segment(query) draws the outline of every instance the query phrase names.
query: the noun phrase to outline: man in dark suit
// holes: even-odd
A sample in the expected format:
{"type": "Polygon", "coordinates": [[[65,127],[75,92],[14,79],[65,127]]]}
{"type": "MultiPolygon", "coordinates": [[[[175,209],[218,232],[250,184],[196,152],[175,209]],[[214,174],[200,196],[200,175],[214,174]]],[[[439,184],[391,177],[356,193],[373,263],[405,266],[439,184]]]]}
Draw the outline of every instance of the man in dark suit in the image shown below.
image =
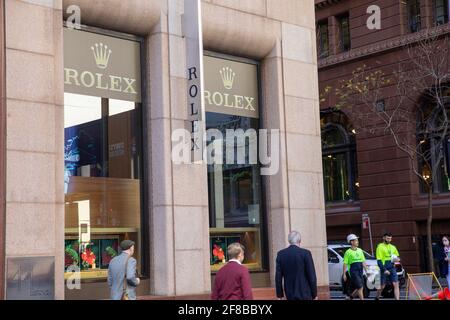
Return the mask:
{"type": "Polygon", "coordinates": [[[296,231],[293,231],[288,235],[289,247],[278,252],[276,260],[276,275],[275,279],[276,285],[276,291],[278,299],[281,299],[285,296],[287,300],[317,300],[317,282],[314,264],[312,257],[311,252],[300,247],[301,237],[300,233],[296,231]],[[283,286],[283,279],[284,281],[284,289],[283,286]]]}
{"type": "Polygon", "coordinates": [[[227,249],[229,259],[229,262],[220,269],[216,275],[214,283],[214,287],[211,298],[213,300],[253,300],[253,299],[249,270],[241,264],[244,260],[244,252],[245,248],[239,243],[234,243],[229,245],[227,249]]]}

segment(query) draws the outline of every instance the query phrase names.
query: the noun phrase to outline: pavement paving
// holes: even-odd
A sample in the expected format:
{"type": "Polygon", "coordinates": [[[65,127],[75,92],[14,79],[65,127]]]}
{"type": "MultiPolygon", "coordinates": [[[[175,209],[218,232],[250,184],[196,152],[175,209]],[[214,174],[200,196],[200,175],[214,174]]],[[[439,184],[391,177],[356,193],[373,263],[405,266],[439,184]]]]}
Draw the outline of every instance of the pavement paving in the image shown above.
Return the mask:
{"type": "MultiPolygon", "coordinates": [[[[345,300],[345,296],[343,295],[342,290],[338,290],[332,289],[330,291],[330,298],[333,300],[345,300]]],[[[406,300],[406,288],[402,288],[400,291],[400,299],[406,300]]],[[[374,291],[370,293],[370,297],[366,299],[370,300],[373,300],[376,296],[376,291],[374,291]]],[[[396,299],[386,298],[382,300],[394,300],[396,299]]]]}
{"type": "MultiPolygon", "coordinates": [[[[342,290],[331,289],[330,292],[330,298],[333,300],[345,300],[345,296],[343,295],[342,290]]],[[[400,291],[400,299],[402,300],[406,300],[406,287],[402,287],[400,291]]],[[[370,297],[366,299],[370,300],[374,300],[376,296],[376,291],[374,291],[370,293],[370,297]]],[[[382,300],[396,300],[393,298],[382,298],[382,300]]],[[[433,289],[433,293],[435,293],[437,292],[436,288],[434,291],[433,289]]]]}

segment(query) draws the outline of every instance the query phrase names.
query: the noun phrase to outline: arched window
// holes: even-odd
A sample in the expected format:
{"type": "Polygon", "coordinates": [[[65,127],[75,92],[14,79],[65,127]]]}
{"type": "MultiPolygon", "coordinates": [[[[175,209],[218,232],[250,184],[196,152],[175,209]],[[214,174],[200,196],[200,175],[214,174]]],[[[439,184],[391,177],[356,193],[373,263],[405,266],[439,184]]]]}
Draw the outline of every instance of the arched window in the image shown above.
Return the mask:
{"type": "Polygon", "coordinates": [[[355,135],[355,131],[348,120],[344,113],[337,111],[323,111],[321,115],[322,147],[324,190],[326,202],[337,202],[355,200],[359,199],[358,194],[359,184],[358,180],[355,135]]]}
{"type": "MultiPolygon", "coordinates": [[[[424,99],[424,107],[418,112],[417,127],[417,143],[419,154],[418,158],[420,174],[427,180],[432,182],[433,193],[446,193],[450,192],[450,181],[449,177],[450,163],[450,88],[446,85],[442,92],[442,104],[437,105],[433,100],[424,99]],[[445,107],[445,114],[443,111],[445,107]]],[[[428,192],[424,182],[420,181],[421,192],[428,192]]]]}

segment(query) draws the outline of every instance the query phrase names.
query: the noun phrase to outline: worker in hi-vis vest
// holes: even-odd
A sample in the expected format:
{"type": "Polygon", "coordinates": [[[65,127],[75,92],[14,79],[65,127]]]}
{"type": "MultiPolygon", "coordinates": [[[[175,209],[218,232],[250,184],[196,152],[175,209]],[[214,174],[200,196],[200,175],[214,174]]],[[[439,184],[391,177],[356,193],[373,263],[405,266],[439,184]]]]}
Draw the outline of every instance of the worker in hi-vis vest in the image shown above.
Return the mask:
{"type": "Polygon", "coordinates": [[[384,289],[388,280],[393,284],[394,290],[395,299],[399,300],[400,295],[399,286],[399,282],[397,272],[394,263],[400,261],[398,249],[395,246],[391,244],[392,240],[392,233],[386,232],[383,236],[383,242],[378,245],[376,251],[376,257],[378,265],[380,268],[380,276],[381,286],[377,293],[376,301],[380,298],[381,293],[384,289]]]}
{"type": "Polygon", "coordinates": [[[354,234],[350,234],[347,238],[347,242],[352,246],[344,253],[343,278],[344,284],[347,280],[347,269],[349,270],[348,274],[349,274],[352,287],[355,290],[349,295],[352,300],[356,295],[361,299],[359,300],[364,300],[363,287],[364,289],[364,269],[367,269],[365,256],[363,251],[359,247],[359,242],[358,237],[354,234]]]}

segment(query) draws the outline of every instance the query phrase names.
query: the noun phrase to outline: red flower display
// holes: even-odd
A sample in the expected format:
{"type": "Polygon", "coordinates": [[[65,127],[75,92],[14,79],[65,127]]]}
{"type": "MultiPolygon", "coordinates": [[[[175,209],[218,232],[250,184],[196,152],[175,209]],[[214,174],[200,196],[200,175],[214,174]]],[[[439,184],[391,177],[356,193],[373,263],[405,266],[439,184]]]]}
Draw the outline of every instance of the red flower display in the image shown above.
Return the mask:
{"type": "Polygon", "coordinates": [[[88,249],[85,250],[81,255],[82,260],[87,263],[87,264],[92,265],[95,263],[96,257],[92,250],[88,248],[88,249]]]}
{"type": "Polygon", "coordinates": [[[223,260],[225,257],[223,249],[219,246],[214,244],[213,255],[215,257],[219,260],[223,260]]]}

